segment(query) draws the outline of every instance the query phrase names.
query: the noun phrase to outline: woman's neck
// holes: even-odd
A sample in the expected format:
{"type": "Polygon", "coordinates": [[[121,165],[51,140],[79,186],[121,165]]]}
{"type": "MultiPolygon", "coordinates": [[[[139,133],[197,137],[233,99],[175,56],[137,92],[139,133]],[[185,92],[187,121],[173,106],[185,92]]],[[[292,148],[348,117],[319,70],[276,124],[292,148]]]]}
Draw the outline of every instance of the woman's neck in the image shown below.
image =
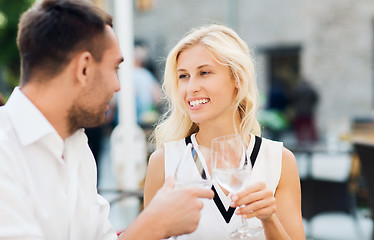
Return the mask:
{"type": "MultiPolygon", "coordinates": [[[[198,144],[205,147],[211,147],[211,143],[214,138],[219,137],[226,135],[237,134],[237,130],[231,125],[233,127],[210,127],[206,128],[199,126],[199,130],[196,134],[195,137],[198,144]]],[[[242,136],[243,140],[246,146],[248,146],[250,139],[250,135],[249,133],[242,136]]]]}
{"type": "Polygon", "coordinates": [[[221,117],[202,123],[199,124],[199,130],[196,135],[196,140],[200,146],[210,147],[211,146],[211,142],[214,138],[222,136],[227,135],[238,133],[241,121],[239,116],[236,117],[235,120],[231,117],[233,113],[229,114],[229,115],[221,117]]]}
{"type": "Polygon", "coordinates": [[[236,133],[234,128],[199,128],[199,130],[196,134],[196,140],[198,144],[206,147],[210,147],[211,146],[211,142],[214,138],[226,135],[234,134],[236,133]]]}

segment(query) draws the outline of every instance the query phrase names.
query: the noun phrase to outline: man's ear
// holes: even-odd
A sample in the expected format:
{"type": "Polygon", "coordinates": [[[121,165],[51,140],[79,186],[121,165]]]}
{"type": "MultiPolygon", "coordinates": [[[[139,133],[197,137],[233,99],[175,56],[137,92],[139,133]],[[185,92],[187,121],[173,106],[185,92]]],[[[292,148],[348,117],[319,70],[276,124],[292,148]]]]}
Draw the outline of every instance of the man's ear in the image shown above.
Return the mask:
{"type": "Polygon", "coordinates": [[[76,77],[79,83],[83,85],[85,85],[87,82],[88,77],[93,68],[92,63],[93,65],[93,57],[90,52],[86,51],[77,55],[77,60],[76,77]]]}

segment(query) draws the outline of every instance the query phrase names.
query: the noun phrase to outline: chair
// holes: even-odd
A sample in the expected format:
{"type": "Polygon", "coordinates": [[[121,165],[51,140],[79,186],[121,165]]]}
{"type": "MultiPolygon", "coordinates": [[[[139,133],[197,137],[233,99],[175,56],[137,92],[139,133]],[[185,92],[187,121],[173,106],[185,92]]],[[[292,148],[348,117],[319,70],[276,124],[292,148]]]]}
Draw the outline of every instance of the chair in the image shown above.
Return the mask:
{"type": "MultiPolygon", "coordinates": [[[[368,196],[369,204],[371,211],[371,216],[373,219],[374,209],[374,145],[367,143],[356,142],[355,144],[354,142],[354,149],[356,152],[359,158],[361,165],[361,172],[365,182],[368,192],[368,196]]],[[[374,233],[372,233],[371,239],[374,239],[374,233]]]]}
{"type": "Polygon", "coordinates": [[[308,226],[308,237],[315,239],[321,239],[330,240],[335,239],[344,240],[363,239],[363,235],[356,216],[356,206],[355,197],[350,192],[348,188],[349,176],[350,168],[352,159],[349,153],[335,153],[321,152],[319,153],[312,153],[309,160],[310,162],[309,178],[302,180],[302,203],[303,217],[308,226]]]}

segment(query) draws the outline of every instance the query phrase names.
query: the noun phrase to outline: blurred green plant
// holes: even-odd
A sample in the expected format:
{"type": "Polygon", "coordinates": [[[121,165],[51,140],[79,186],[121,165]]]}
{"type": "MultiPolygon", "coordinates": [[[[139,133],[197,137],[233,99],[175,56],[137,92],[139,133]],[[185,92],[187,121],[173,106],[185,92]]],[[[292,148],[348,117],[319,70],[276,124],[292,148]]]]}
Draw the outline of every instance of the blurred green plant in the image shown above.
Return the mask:
{"type": "Polygon", "coordinates": [[[265,127],[273,131],[282,131],[286,130],[289,126],[289,123],[287,117],[285,113],[280,111],[267,109],[269,110],[263,110],[259,115],[259,122],[262,127],[265,127]]]}
{"type": "MultiPolygon", "coordinates": [[[[5,82],[0,85],[1,86],[5,86],[11,89],[18,85],[19,81],[20,73],[20,61],[19,54],[16,43],[16,40],[18,28],[18,23],[20,15],[30,7],[36,0],[0,0],[0,70],[2,73],[5,82]]],[[[0,92],[2,92],[6,95],[5,89],[0,89],[0,92]]],[[[1,76],[0,79],[1,82],[1,76]]]]}

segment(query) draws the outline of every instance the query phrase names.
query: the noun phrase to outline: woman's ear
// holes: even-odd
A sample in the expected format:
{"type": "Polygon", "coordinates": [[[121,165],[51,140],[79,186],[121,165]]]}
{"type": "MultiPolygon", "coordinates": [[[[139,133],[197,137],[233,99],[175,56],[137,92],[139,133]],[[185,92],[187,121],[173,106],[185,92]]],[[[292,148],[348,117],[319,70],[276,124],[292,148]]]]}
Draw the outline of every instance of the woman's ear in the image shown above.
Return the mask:
{"type": "Polygon", "coordinates": [[[86,51],[77,55],[77,62],[76,77],[79,83],[85,85],[87,82],[88,77],[92,68],[93,58],[91,54],[87,51],[86,51]]]}
{"type": "Polygon", "coordinates": [[[239,88],[239,83],[237,79],[236,80],[235,75],[232,68],[230,66],[230,73],[231,77],[230,75],[232,81],[233,81],[235,88],[239,89],[237,88],[239,88]]]}
{"type": "Polygon", "coordinates": [[[232,75],[232,80],[234,84],[235,88],[239,89],[237,88],[239,88],[239,84],[237,79],[233,76],[232,75]]]}
{"type": "Polygon", "coordinates": [[[235,86],[238,90],[239,89],[239,85],[238,81],[234,80],[235,86]]]}

